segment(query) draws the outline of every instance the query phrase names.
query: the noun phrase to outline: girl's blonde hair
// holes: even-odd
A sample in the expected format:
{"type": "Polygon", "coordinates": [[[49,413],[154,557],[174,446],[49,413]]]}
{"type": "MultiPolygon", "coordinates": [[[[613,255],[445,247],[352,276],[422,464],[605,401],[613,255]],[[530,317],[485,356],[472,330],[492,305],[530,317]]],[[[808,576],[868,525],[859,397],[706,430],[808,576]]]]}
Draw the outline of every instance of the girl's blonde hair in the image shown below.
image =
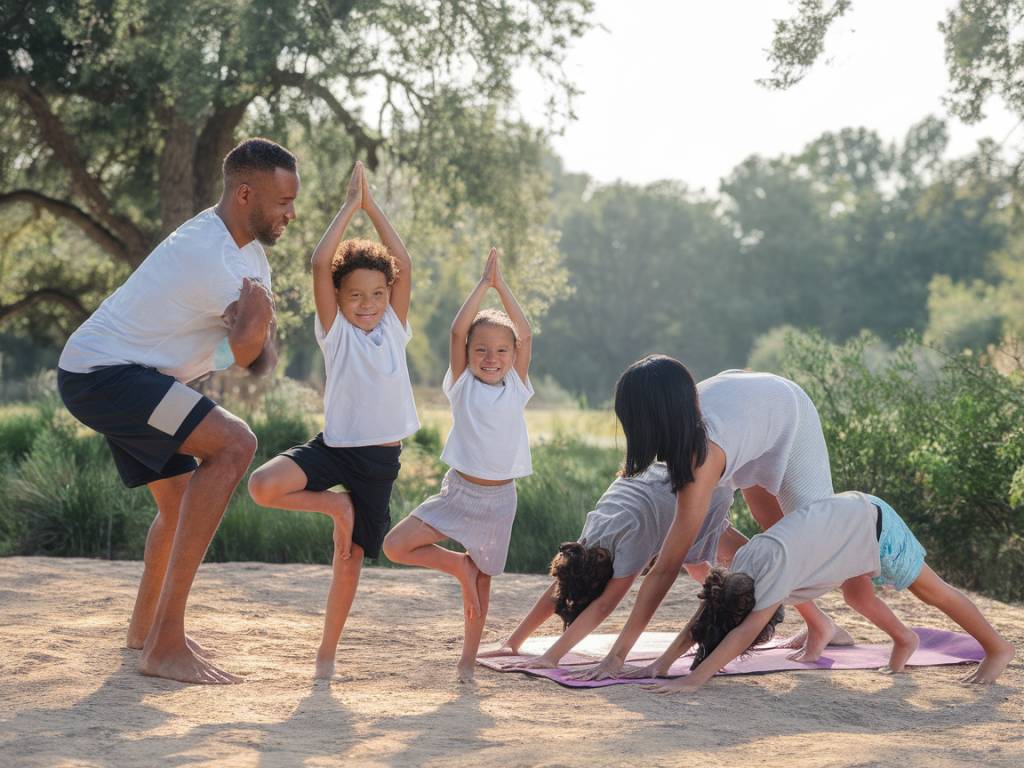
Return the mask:
{"type": "Polygon", "coordinates": [[[486,309],[479,312],[474,319],[470,326],[467,337],[467,346],[471,339],[475,329],[481,326],[486,326],[504,328],[510,331],[516,344],[518,344],[519,340],[518,334],[514,325],[508,315],[502,311],[491,309],[486,309]]]}

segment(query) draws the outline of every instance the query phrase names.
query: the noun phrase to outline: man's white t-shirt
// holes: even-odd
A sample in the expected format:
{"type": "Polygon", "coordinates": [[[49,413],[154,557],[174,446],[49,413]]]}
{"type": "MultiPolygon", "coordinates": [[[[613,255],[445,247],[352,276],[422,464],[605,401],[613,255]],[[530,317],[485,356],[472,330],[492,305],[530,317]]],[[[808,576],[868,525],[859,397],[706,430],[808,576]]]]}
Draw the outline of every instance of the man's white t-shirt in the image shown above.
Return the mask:
{"type": "Polygon", "coordinates": [[[213,207],[193,217],[171,233],[68,339],[57,365],[71,373],[86,373],[109,365],[136,364],[152,367],[185,383],[215,370],[214,356],[219,344],[226,340],[228,329],[222,316],[227,306],[238,299],[244,277],[258,279],[270,290],[271,270],[263,247],[255,240],[240,249],[213,207]]]}
{"type": "Polygon", "coordinates": [[[351,447],[375,445],[399,441],[416,432],[419,425],[406,358],[406,347],[413,334],[407,323],[403,325],[389,304],[380,323],[368,333],[351,324],[339,311],[326,334],[318,317],[314,318],[315,336],[324,356],[326,369],[324,442],[330,447],[351,447]]]}
{"type": "Polygon", "coordinates": [[[525,383],[515,370],[509,370],[501,383],[494,385],[485,383],[476,378],[467,366],[458,379],[453,381],[452,369],[447,370],[442,387],[451,404],[453,423],[441,456],[442,461],[460,472],[486,480],[505,480],[527,476],[533,472],[524,409],[534,392],[528,377],[525,383]]]}

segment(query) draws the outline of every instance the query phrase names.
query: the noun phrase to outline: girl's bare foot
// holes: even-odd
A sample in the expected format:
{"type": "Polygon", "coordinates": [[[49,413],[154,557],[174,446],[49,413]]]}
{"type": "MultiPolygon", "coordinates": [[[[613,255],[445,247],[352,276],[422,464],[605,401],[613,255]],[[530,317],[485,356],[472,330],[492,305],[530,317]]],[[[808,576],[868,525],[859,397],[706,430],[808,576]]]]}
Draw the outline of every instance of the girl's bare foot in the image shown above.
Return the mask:
{"type": "Polygon", "coordinates": [[[460,662],[457,667],[457,679],[459,683],[470,683],[475,682],[474,669],[475,665],[474,662],[460,662]]]}
{"type": "MultiPolygon", "coordinates": [[[[214,652],[206,648],[193,638],[186,634],[186,645],[191,652],[200,657],[207,658],[211,658],[215,656],[214,652]]],[[[140,638],[130,630],[126,645],[129,649],[138,650],[142,650],[145,643],[145,637],[140,638]]]]}
{"type": "Polygon", "coordinates": [[[464,611],[466,618],[472,619],[478,617],[481,611],[477,586],[477,578],[480,572],[477,566],[468,554],[464,554],[462,562],[457,577],[461,585],[464,605],[464,611]]]}
{"type": "Polygon", "coordinates": [[[187,683],[202,684],[232,684],[241,682],[241,678],[224,671],[192,652],[185,644],[180,647],[160,654],[153,652],[143,654],[139,661],[138,668],[139,672],[144,675],[169,679],[187,683]]]}
{"type": "MultiPolygon", "coordinates": [[[[854,640],[850,634],[844,629],[832,622],[831,638],[826,643],[827,646],[853,646],[854,640]]],[[[801,650],[807,645],[808,630],[806,627],[792,637],[775,646],[781,648],[791,648],[797,650],[801,650]]]]}
{"type": "Polygon", "coordinates": [[[333,658],[325,659],[318,658],[316,662],[314,678],[317,679],[329,679],[333,678],[335,671],[335,661],[333,658]]]}
{"type": "Polygon", "coordinates": [[[962,679],[961,682],[972,684],[989,685],[993,683],[1005,669],[1015,654],[1014,646],[1006,641],[1001,649],[987,654],[976,669],[962,679]]]}
{"type": "Polygon", "coordinates": [[[887,665],[878,670],[884,674],[896,674],[904,672],[906,663],[917,649],[920,641],[917,635],[911,629],[906,629],[899,637],[895,638],[889,661],[887,665]]]}

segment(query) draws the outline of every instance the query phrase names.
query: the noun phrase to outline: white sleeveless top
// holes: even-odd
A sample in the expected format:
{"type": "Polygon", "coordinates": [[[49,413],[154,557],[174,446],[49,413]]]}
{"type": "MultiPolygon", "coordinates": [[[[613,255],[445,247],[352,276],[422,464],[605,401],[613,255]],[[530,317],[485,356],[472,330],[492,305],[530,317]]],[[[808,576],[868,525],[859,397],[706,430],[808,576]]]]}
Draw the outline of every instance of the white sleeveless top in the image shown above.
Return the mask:
{"type": "Polygon", "coordinates": [[[816,409],[809,397],[795,382],[773,374],[729,370],[697,384],[700,405],[708,438],[722,449],[727,460],[719,484],[740,488],[760,486],[779,498],[784,512],[788,513],[808,503],[833,493],[827,449],[816,409]]]}
{"type": "Polygon", "coordinates": [[[533,472],[524,409],[534,392],[528,377],[525,383],[515,370],[510,370],[499,385],[491,385],[478,380],[467,367],[454,383],[451,368],[446,373],[442,387],[451,404],[453,423],[441,456],[442,460],[453,468],[468,475],[487,480],[505,480],[527,476],[533,472]]]}
{"type": "Polygon", "coordinates": [[[352,447],[374,445],[398,441],[416,432],[419,425],[406,358],[406,346],[413,335],[407,323],[404,327],[389,304],[380,323],[368,333],[349,323],[339,311],[329,331],[325,334],[318,317],[314,316],[316,339],[323,352],[326,368],[324,442],[331,447],[352,447]]]}

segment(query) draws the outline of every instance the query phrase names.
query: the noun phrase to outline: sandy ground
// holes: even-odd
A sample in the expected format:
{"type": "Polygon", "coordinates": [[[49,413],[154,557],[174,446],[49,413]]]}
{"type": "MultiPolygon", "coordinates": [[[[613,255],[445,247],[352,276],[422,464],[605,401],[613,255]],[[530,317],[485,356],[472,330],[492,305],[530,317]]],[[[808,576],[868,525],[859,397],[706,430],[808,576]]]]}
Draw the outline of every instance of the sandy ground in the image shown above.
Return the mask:
{"type": "MultiPolygon", "coordinates": [[[[25,766],[236,766],[414,765],[559,766],[566,765],[721,766],[1024,766],[1024,608],[980,599],[988,616],[1022,651],[996,687],[982,689],[959,686],[960,667],[920,669],[894,678],[871,672],[805,672],[718,679],[695,697],[658,697],[631,685],[572,692],[545,681],[480,669],[475,687],[454,683],[454,665],[460,642],[459,598],[454,584],[441,575],[409,570],[367,569],[338,657],[344,680],[314,683],[311,674],[329,576],[327,567],[235,563],[203,565],[192,594],[189,628],[229,670],[247,676],[244,684],[228,687],[195,687],[141,677],[134,672],[137,654],[122,646],[140,563],[10,557],[0,561],[0,764],[25,766]]],[[[489,638],[509,631],[546,583],[539,576],[507,575],[497,579],[489,638]]],[[[692,584],[681,580],[650,628],[674,630],[694,604],[692,584]]],[[[944,619],[905,594],[891,601],[908,623],[953,628],[944,619]]],[[[822,603],[860,640],[879,642],[882,638],[832,596],[822,603]]],[[[624,605],[605,627],[617,630],[626,617],[624,605]]]]}

